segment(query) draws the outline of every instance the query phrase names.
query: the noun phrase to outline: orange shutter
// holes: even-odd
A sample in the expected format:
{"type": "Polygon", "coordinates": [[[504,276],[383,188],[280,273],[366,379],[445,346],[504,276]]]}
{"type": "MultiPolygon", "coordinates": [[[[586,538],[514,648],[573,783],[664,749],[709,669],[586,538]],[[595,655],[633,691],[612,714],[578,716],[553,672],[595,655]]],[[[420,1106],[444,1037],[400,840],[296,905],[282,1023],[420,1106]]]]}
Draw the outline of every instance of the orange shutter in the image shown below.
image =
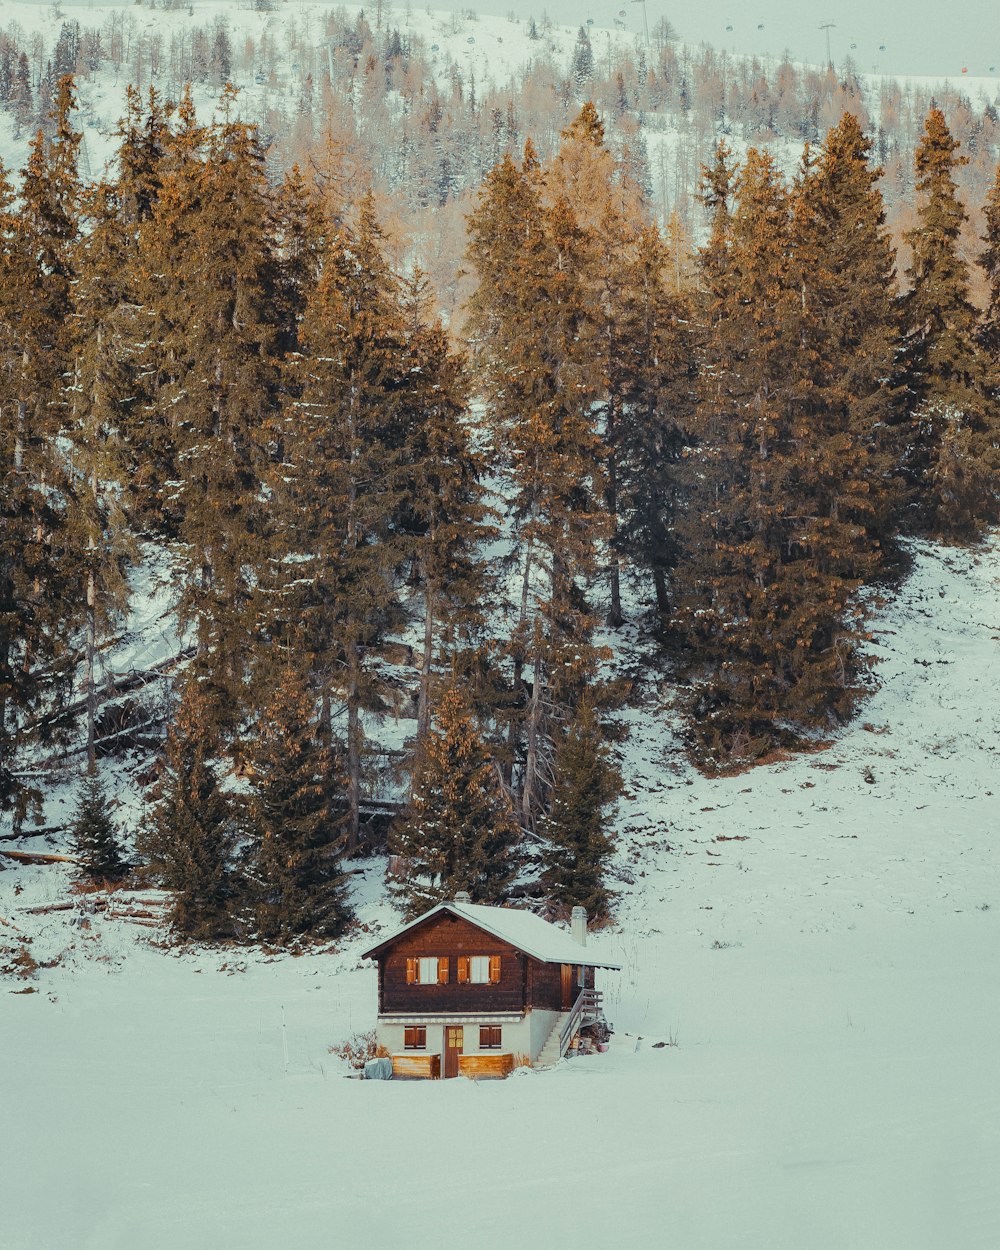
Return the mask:
{"type": "Polygon", "coordinates": [[[449,978],[448,957],[439,957],[438,962],[438,984],[447,984],[449,978]]]}
{"type": "Polygon", "coordinates": [[[470,978],[470,956],[459,956],[457,959],[457,979],[459,983],[467,983],[470,978]]]}
{"type": "Polygon", "coordinates": [[[417,962],[416,958],[407,958],[406,963],[406,978],[407,984],[412,984],[417,982],[417,962]]]}
{"type": "Polygon", "coordinates": [[[498,955],[490,955],[489,978],[491,984],[499,983],[501,976],[501,957],[498,955]]]}

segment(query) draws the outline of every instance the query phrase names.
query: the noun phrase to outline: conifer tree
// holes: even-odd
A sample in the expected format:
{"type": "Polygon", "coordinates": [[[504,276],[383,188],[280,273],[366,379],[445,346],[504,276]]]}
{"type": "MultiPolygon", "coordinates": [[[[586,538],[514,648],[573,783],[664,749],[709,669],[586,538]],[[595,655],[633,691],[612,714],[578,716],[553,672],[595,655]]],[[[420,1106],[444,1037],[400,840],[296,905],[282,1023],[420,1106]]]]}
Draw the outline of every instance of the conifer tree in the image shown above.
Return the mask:
{"type": "Polygon", "coordinates": [[[330,780],[333,770],[329,747],[320,736],[311,697],[297,667],[289,663],[280,676],[247,753],[252,779],[244,831],[251,848],[251,871],[258,933],[265,939],[286,942],[302,937],[331,938],[340,935],[350,916],[340,858],[344,844],[342,828],[345,810],[343,798],[336,809],[331,801],[330,780]]]}
{"type": "MultiPolygon", "coordinates": [[[[688,440],[694,399],[696,360],[692,307],[686,295],[668,292],[665,279],[666,250],[655,226],[645,226],[630,241],[619,263],[621,274],[608,321],[606,364],[609,456],[609,508],[614,526],[614,547],[651,575],[657,609],[663,614],[669,607],[668,581],[678,557],[674,523],[681,493],[680,462],[688,440]]],[[[614,609],[617,591],[613,578],[611,624],[621,616],[614,609]]]]}
{"type": "Polygon", "coordinates": [[[984,249],[978,262],[985,274],[989,288],[988,302],[980,333],[980,341],[988,359],[990,371],[990,383],[994,403],[1000,402],[1000,164],[983,209],[986,232],[983,237],[984,249]]]}
{"type": "Polygon", "coordinates": [[[572,706],[596,671],[599,653],[590,640],[594,620],[583,598],[582,585],[595,572],[597,543],[608,531],[603,501],[602,450],[593,410],[599,384],[588,319],[585,236],[566,194],[558,192],[546,203],[544,176],[530,142],[520,169],[507,157],[487,176],[470,223],[469,255],[480,279],[470,304],[472,334],[490,415],[497,469],[507,475],[521,594],[510,649],[519,708],[509,725],[510,755],[523,754],[520,800],[521,823],[530,828],[544,806],[552,745],[551,722],[557,709],[572,706]]]}
{"type": "Polygon", "coordinates": [[[831,543],[854,547],[853,574],[868,580],[875,574],[879,549],[887,540],[900,512],[900,484],[898,479],[900,400],[895,363],[900,344],[894,250],[885,225],[885,210],[878,184],[882,171],[869,163],[871,144],[853,113],[845,113],[838,125],[830,130],[816,159],[806,162],[793,201],[793,245],[802,304],[805,353],[801,367],[808,371],[810,427],[826,443],[827,453],[814,464],[812,490],[820,496],[817,505],[824,513],[863,528],[867,538],[851,543],[842,529],[831,534],[831,543]]]}
{"type": "Polygon", "coordinates": [[[685,461],[687,504],[679,523],[685,557],[678,568],[676,621],[690,644],[695,684],[692,733],[700,751],[717,761],[753,759],[771,746],[850,713],[857,683],[860,620],[851,598],[874,557],[852,500],[854,467],[863,462],[863,448],[846,433],[843,406],[824,404],[824,393],[811,376],[824,340],[813,324],[795,240],[790,193],[770,156],[751,148],[738,178],[735,210],[726,225],[724,261],[709,268],[711,333],[706,342],[696,423],[697,451],[685,461]]]}
{"type": "Polygon", "coordinates": [[[176,448],[169,415],[158,405],[158,382],[164,378],[158,367],[167,362],[142,344],[159,342],[166,325],[165,310],[153,294],[156,287],[144,276],[149,260],[150,225],[162,187],[166,154],[175,145],[170,132],[168,113],[154,88],[150,88],[145,109],[138,91],[129,85],[126,92],[126,114],[119,122],[115,177],[91,212],[105,235],[104,255],[110,263],[102,267],[113,320],[113,359],[122,402],[119,420],[121,435],[120,455],[130,514],[139,529],[175,538],[177,529],[171,524],[166,483],[177,481],[176,448]]]}
{"type": "Polygon", "coordinates": [[[426,278],[416,267],[402,292],[405,344],[403,375],[407,381],[403,401],[408,427],[405,446],[406,467],[402,498],[403,540],[407,555],[414,561],[423,596],[424,629],[417,717],[417,752],[430,729],[432,701],[432,673],[446,647],[454,654],[463,637],[469,642],[481,621],[486,579],[477,546],[491,535],[480,480],[485,472],[484,456],[475,451],[465,422],[468,415],[468,392],[463,360],[452,351],[441,321],[431,319],[426,278]]]}
{"type": "Polygon", "coordinates": [[[173,922],[180,932],[195,938],[209,939],[232,935],[236,928],[239,887],[234,867],[235,823],[229,800],[222,791],[210,753],[215,734],[210,708],[195,684],[189,683],[168,736],[161,798],[153,813],[151,826],[139,842],[151,869],[166,889],[174,891],[173,922]]]}
{"type": "Polygon", "coordinates": [[[248,709],[247,668],[252,651],[258,610],[255,589],[265,550],[264,476],[268,434],[277,407],[277,319],[270,191],[260,141],[253,126],[233,119],[236,89],[227,88],[222,99],[223,119],[205,135],[198,129],[189,99],[182,101],[179,128],[164,158],[162,183],[153,214],[143,231],[145,265],[151,279],[143,297],[156,329],[157,402],[174,438],[177,477],[164,501],[174,514],[185,571],[181,618],[195,628],[198,648],[196,664],[211,697],[212,718],[221,733],[232,732],[248,709]]]}
{"type": "Polygon", "coordinates": [[[322,274],[308,301],[299,332],[300,352],[287,363],[286,405],[280,433],[286,455],[275,476],[275,616],[300,622],[321,705],[321,721],[329,727],[335,706],[345,709],[348,785],[348,851],[354,851],[359,841],[364,735],[362,712],[377,706],[377,675],[373,662],[389,622],[399,614],[393,575],[404,553],[397,522],[406,475],[402,365],[406,351],[396,283],[382,252],[382,237],[371,196],[364,197],[356,229],[341,228],[325,251],[322,274]]]}
{"type": "Polygon", "coordinates": [[[931,108],[916,156],[919,225],[905,237],[913,252],[907,275],[912,286],[903,303],[906,326],[905,369],[911,407],[910,445],[903,464],[912,492],[916,528],[958,538],[976,537],[998,514],[996,483],[1000,437],[996,407],[989,397],[988,363],[978,337],[978,314],[969,297],[969,272],[958,241],[967,216],[952,172],[967,159],[956,155],[959,144],[950,133],[941,110],[931,108]]]}
{"type": "Polygon", "coordinates": [[[515,848],[520,833],[508,795],[461,692],[453,686],[444,692],[436,711],[436,722],[418,759],[418,771],[407,816],[392,833],[389,850],[394,857],[392,889],[412,917],[440,900],[453,898],[457,891],[466,890],[475,902],[493,904],[501,902],[516,870],[515,848]]]}
{"type": "Polygon", "coordinates": [[[538,825],[542,844],[543,883],[552,901],[561,907],[583,906],[594,919],[607,916],[610,900],[605,878],[607,863],[615,845],[606,830],[607,810],[621,793],[621,775],[603,742],[599,722],[591,706],[584,701],[559,740],[554,762],[554,779],[549,809],[538,825]]]}
{"type": "Polygon", "coordinates": [[[136,551],[122,503],[126,473],[123,438],[131,396],[132,373],[127,364],[135,321],[123,286],[127,260],[117,216],[120,201],[110,184],[100,184],[85,196],[85,216],[88,228],[81,233],[76,252],[73,367],[66,380],[67,435],[70,461],[70,489],[67,513],[67,545],[73,552],[79,569],[84,617],[84,686],[86,698],[88,764],[93,769],[96,763],[96,663],[100,636],[121,617],[128,603],[127,568],[136,551]]]}
{"type": "Polygon", "coordinates": [[[80,861],[83,874],[92,880],[110,883],[119,881],[129,873],[129,866],[124,860],[111,816],[106,793],[96,768],[89,768],[80,784],[70,832],[74,850],[80,861]]]}
{"type": "Polygon", "coordinates": [[[60,437],[64,423],[64,379],[71,370],[73,251],[78,228],[79,184],[76,161],[80,137],[71,124],[75,103],[71,78],[60,81],[52,139],[39,132],[31,144],[16,210],[10,184],[0,168],[0,481],[0,811],[11,810],[18,826],[35,797],[31,788],[16,780],[10,765],[28,711],[44,693],[54,693],[69,677],[68,642],[81,613],[76,570],[64,540],[69,486],[60,437]]]}

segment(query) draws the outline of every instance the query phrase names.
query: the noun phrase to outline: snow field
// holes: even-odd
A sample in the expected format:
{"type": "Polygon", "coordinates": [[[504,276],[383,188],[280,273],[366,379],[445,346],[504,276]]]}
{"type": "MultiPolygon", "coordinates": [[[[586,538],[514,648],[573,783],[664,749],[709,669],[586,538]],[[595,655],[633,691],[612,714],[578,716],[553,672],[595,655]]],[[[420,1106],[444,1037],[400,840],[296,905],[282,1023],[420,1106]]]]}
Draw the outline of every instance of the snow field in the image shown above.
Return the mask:
{"type": "Polygon", "coordinates": [[[610,1052],[498,1082],[384,1083],[349,1080],[328,1046],[375,1023],[375,973],[357,955],[396,920],[381,892],[381,861],[361,863],[354,890],[362,931],[336,951],[293,958],[237,949],[183,952],[158,946],[161,932],[77,909],[34,916],[27,909],[69,898],[64,870],[49,866],[0,872],[0,949],[26,936],[41,967],[32,980],[0,979],[0,1162],[5,1180],[0,1242],[5,1250],[210,1250],[442,1244],[541,1247],[574,1232],[617,1246],[739,1250],[993,1250],[1000,1221],[1000,1084],[995,1071],[1000,1015],[998,824],[1000,713],[994,693],[1000,632],[1000,547],[995,538],[976,553],[916,547],[913,574],[877,622],[880,685],[854,725],[826,749],[730,778],[703,779],[678,756],[670,707],[656,695],[634,711],[624,759],[627,793],[619,814],[618,925],[590,939],[624,970],[600,977],[616,1032],[610,1052]]]}

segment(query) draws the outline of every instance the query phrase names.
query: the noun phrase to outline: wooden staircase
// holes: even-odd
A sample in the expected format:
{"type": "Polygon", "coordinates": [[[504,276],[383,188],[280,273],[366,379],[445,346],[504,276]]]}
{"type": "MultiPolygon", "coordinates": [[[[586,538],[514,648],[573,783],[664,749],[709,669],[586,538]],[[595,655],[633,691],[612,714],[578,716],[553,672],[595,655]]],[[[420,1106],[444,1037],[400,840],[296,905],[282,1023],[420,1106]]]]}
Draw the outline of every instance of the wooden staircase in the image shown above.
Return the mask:
{"type": "Polygon", "coordinates": [[[550,1067],[559,1062],[566,1052],[572,1039],[582,1026],[593,1022],[603,1016],[603,996],[599,991],[592,989],[583,989],[571,1009],[558,1016],[533,1066],[540,1068],[550,1067]]]}

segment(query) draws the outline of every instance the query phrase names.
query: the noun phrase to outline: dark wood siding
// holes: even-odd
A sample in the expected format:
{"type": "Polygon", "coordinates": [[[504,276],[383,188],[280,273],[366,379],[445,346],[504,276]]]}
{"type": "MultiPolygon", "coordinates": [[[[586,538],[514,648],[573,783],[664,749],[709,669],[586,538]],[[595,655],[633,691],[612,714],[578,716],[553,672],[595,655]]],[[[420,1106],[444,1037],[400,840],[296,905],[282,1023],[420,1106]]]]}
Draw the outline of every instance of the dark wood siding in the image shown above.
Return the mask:
{"type": "MultiPolygon", "coordinates": [[[[533,959],[529,959],[529,995],[530,1005],[536,1008],[557,1011],[562,1011],[562,994],[561,971],[562,965],[542,963],[533,959]]],[[[594,969],[589,967],[583,969],[586,987],[593,988],[595,983],[594,969]]],[[[577,997],[578,966],[574,965],[573,980],[573,999],[577,997]]]]}
{"type": "Polygon", "coordinates": [[[525,956],[515,948],[491,936],[465,920],[447,913],[440,913],[425,924],[417,926],[402,936],[379,956],[380,1012],[460,1012],[523,1011],[525,1007],[525,956]],[[458,955],[500,955],[500,981],[496,984],[458,983],[458,955]],[[420,985],[407,983],[407,958],[448,957],[449,979],[447,984],[420,985]]]}
{"type": "Polygon", "coordinates": [[[529,972],[531,1004],[535,1008],[557,1011],[561,1011],[561,965],[544,963],[531,959],[529,972]]]}

